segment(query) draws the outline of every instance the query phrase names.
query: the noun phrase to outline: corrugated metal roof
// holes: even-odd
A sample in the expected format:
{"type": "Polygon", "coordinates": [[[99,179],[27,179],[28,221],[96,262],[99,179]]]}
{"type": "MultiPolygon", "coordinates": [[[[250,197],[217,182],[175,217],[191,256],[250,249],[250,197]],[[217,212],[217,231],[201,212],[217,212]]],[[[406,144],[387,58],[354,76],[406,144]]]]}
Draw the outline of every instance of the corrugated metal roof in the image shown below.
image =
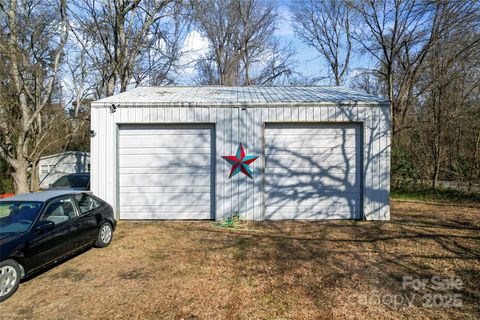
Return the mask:
{"type": "Polygon", "coordinates": [[[317,104],[321,103],[330,104],[389,104],[386,100],[380,97],[358,92],[345,87],[323,86],[293,87],[289,86],[279,87],[256,87],[252,86],[246,87],[204,86],[184,87],[168,86],[160,87],[138,87],[129,91],[95,101],[92,105],[96,107],[109,106],[113,103],[120,106],[159,105],[209,106],[214,105],[254,105],[277,104],[317,104]]]}

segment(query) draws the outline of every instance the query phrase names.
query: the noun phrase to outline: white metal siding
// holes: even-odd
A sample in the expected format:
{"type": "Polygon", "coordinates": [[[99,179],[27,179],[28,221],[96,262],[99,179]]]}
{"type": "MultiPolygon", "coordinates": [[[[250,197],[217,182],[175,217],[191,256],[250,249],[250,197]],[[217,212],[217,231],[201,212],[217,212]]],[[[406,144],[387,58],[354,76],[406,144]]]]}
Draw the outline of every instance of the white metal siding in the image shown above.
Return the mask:
{"type": "Polygon", "coordinates": [[[265,132],[265,207],[265,219],[269,220],[290,219],[361,219],[361,143],[360,126],[355,124],[279,124],[271,125],[267,124],[265,132]]]}
{"type": "Polygon", "coordinates": [[[83,152],[68,152],[56,155],[44,157],[40,159],[38,167],[39,172],[40,188],[47,188],[58,179],[66,174],[77,173],[82,173],[89,172],[90,161],[90,157],[89,153],[83,152]],[[49,170],[47,174],[41,172],[46,165],[49,170]]]}
{"type": "Polygon", "coordinates": [[[119,131],[118,154],[119,200],[120,219],[213,219],[214,163],[213,130],[211,126],[161,125],[150,125],[121,125],[119,131]]]}
{"type": "Polygon", "coordinates": [[[215,200],[215,219],[220,220],[228,218],[237,212],[249,220],[264,220],[263,168],[265,159],[260,158],[251,165],[253,172],[253,180],[241,175],[237,175],[231,179],[227,178],[231,167],[221,156],[235,154],[239,141],[243,143],[248,154],[259,155],[263,154],[263,138],[264,124],[272,122],[359,122],[363,124],[363,217],[368,220],[388,220],[390,212],[389,202],[390,138],[389,105],[369,105],[364,103],[359,105],[295,105],[273,106],[268,105],[242,108],[225,106],[221,107],[157,106],[130,106],[126,104],[119,106],[115,113],[110,113],[106,107],[93,105],[91,127],[97,135],[91,139],[92,191],[118,209],[116,171],[116,125],[131,123],[143,124],[204,123],[215,124],[216,167],[215,200]]]}

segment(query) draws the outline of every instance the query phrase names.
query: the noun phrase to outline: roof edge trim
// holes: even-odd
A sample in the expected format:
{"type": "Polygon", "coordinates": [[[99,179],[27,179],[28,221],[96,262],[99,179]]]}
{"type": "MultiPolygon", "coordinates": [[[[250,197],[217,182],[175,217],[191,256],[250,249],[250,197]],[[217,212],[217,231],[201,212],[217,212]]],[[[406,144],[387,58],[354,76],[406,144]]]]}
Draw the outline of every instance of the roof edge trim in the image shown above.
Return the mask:
{"type": "Polygon", "coordinates": [[[108,108],[113,104],[118,104],[118,108],[133,107],[222,107],[226,108],[241,107],[285,107],[318,106],[383,106],[389,106],[391,102],[385,101],[340,101],[308,102],[310,101],[302,102],[265,102],[243,103],[227,103],[229,102],[218,103],[178,102],[134,102],[136,103],[128,102],[113,101],[111,102],[93,102],[90,107],[99,108],[108,108]]]}

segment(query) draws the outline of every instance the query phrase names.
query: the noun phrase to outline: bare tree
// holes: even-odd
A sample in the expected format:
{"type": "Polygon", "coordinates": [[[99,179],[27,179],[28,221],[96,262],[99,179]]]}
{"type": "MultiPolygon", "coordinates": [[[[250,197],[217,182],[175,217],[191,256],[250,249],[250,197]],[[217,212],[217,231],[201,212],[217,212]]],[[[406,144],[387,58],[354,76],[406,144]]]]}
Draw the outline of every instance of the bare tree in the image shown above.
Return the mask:
{"type": "Polygon", "coordinates": [[[191,6],[196,26],[201,33],[209,42],[210,50],[205,57],[198,62],[197,67],[199,74],[198,82],[205,84],[238,85],[266,84],[292,74],[294,50],[288,46],[282,46],[274,36],[276,26],[277,10],[275,2],[267,0],[193,0],[191,6]]]}
{"type": "MultiPolygon", "coordinates": [[[[84,49],[101,79],[100,91],[102,96],[111,96],[114,92],[118,83],[121,92],[125,91],[133,78],[136,70],[142,74],[150,74],[161,70],[163,78],[178,59],[178,51],[180,38],[177,28],[181,26],[175,20],[179,18],[180,2],[173,0],[119,0],[109,1],[81,0],[72,2],[70,12],[73,18],[72,24],[74,33],[78,42],[84,49]],[[148,63],[142,66],[138,65],[139,58],[149,55],[148,63]],[[172,33],[175,37],[169,37],[172,33]]],[[[140,82],[147,76],[138,74],[135,81],[140,82]]]]}
{"type": "Polygon", "coordinates": [[[84,48],[71,41],[67,45],[65,54],[63,87],[62,88],[69,100],[65,101],[68,115],[68,122],[65,126],[68,132],[67,137],[63,143],[60,151],[65,151],[74,145],[83,149],[89,137],[88,137],[90,122],[90,102],[97,97],[96,92],[97,80],[89,63],[87,55],[84,48]]]}
{"type": "Polygon", "coordinates": [[[24,1],[19,4],[14,0],[0,2],[0,22],[2,26],[0,36],[0,54],[4,64],[2,79],[2,97],[0,101],[0,136],[1,144],[0,155],[14,169],[12,173],[16,193],[25,193],[29,191],[28,177],[28,170],[35,162],[45,147],[44,143],[47,139],[50,122],[46,121],[44,116],[47,108],[51,104],[52,94],[55,89],[63,51],[68,35],[68,17],[66,13],[66,1],[38,1],[34,2],[24,1]]]}
{"type": "Polygon", "coordinates": [[[66,50],[64,65],[66,76],[64,79],[64,86],[69,92],[70,100],[65,103],[68,105],[73,105],[72,113],[74,117],[77,117],[86,101],[91,100],[94,98],[95,79],[91,79],[93,71],[87,60],[87,52],[81,47],[71,43],[66,50]]]}
{"type": "MultiPolygon", "coordinates": [[[[469,126],[474,138],[478,128],[472,127],[465,115],[471,116],[469,111],[472,106],[472,94],[480,89],[479,64],[478,56],[480,52],[480,34],[468,31],[474,30],[479,17],[471,7],[462,6],[461,10],[453,4],[442,8],[440,14],[445,17],[433,32],[436,40],[433,44],[431,52],[427,56],[427,68],[419,85],[424,90],[423,117],[430,119],[430,124],[425,126],[430,132],[424,135],[426,145],[430,146],[432,169],[431,175],[432,187],[436,188],[440,173],[448,157],[449,148],[459,150],[455,148],[457,136],[451,133],[457,131],[459,121],[464,126],[469,126]]],[[[475,145],[475,140],[472,140],[472,145],[475,145]]]]}
{"type": "Polygon", "coordinates": [[[186,9],[182,2],[178,0],[171,5],[169,15],[157,21],[153,26],[148,37],[149,41],[145,43],[144,47],[139,56],[133,70],[133,76],[136,86],[145,83],[151,85],[173,84],[175,81],[174,77],[179,69],[183,67],[179,63],[183,53],[183,46],[191,24],[186,18],[186,9]]]}
{"type": "Polygon", "coordinates": [[[261,66],[259,69],[259,74],[254,79],[250,78],[250,84],[262,85],[289,84],[292,82],[292,78],[296,73],[293,69],[295,62],[294,58],[296,53],[295,49],[290,44],[286,46],[282,46],[278,41],[273,40],[270,49],[264,53],[264,60],[257,63],[261,66]]]}
{"type": "Polygon", "coordinates": [[[200,75],[200,81],[211,84],[228,85],[238,84],[239,72],[240,74],[239,65],[241,51],[238,47],[237,41],[237,37],[240,30],[239,18],[235,1],[227,0],[195,0],[191,2],[193,15],[197,26],[202,35],[206,37],[210,44],[210,53],[199,62],[198,67],[200,75]]]}
{"type": "MultiPolygon", "coordinates": [[[[380,61],[376,71],[380,78],[386,96],[390,95],[393,108],[392,121],[394,128],[392,174],[404,173],[411,178],[419,178],[423,186],[437,187],[440,180],[454,181],[478,181],[478,156],[476,135],[479,129],[478,121],[479,107],[479,66],[480,40],[478,29],[480,19],[478,2],[442,1],[440,2],[418,2],[412,8],[409,18],[397,20],[400,25],[410,25],[402,36],[398,34],[398,47],[395,55],[391,55],[392,61],[390,72],[386,61],[380,61]],[[391,72],[391,78],[386,76],[391,72]]],[[[377,48],[387,48],[391,34],[395,29],[394,16],[398,11],[393,9],[387,12],[389,17],[371,20],[385,26],[385,32],[383,36],[377,33],[379,39],[383,39],[384,45],[377,44],[377,48]]],[[[384,59],[386,49],[378,49],[378,59],[384,59]]],[[[365,30],[370,30],[367,23],[365,30]]]]}
{"type": "Polygon", "coordinates": [[[369,94],[380,96],[383,90],[382,89],[383,85],[382,81],[378,78],[378,74],[375,70],[363,69],[355,70],[355,74],[352,78],[351,85],[354,88],[369,94]]]}
{"type": "Polygon", "coordinates": [[[394,135],[398,133],[405,128],[407,116],[414,106],[415,95],[422,94],[415,91],[415,85],[426,67],[425,59],[438,39],[437,35],[447,31],[446,27],[458,25],[462,19],[471,19],[474,9],[477,5],[473,2],[453,1],[442,1],[434,2],[397,0],[363,1],[351,1],[351,4],[358,16],[362,26],[354,34],[355,39],[359,42],[363,49],[378,61],[379,65],[377,72],[385,79],[386,87],[386,95],[389,99],[391,104],[392,128],[394,135]]]}
{"type": "MultiPolygon", "coordinates": [[[[470,164],[470,168],[468,168],[467,179],[468,183],[467,192],[469,193],[471,192],[474,181],[480,177],[480,127],[477,127],[474,133],[474,142],[473,146],[474,146],[472,154],[471,152],[470,164]]],[[[480,120],[477,122],[480,123],[480,120]]],[[[480,109],[479,112],[480,114],[480,109]]]]}
{"type": "MultiPolygon", "coordinates": [[[[76,139],[78,131],[73,129],[72,124],[77,123],[65,109],[64,103],[59,101],[48,104],[42,113],[41,117],[42,121],[45,125],[45,130],[37,137],[34,145],[35,147],[35,153],[31,153],[30,164],[30,182],[29,180],[30,191],[39,191],[39,174],[38,166],[41,156],[65,151],[67,145],[75,135],[76,139]]],[[[54,91],[61,92],[60,87],[54,91]]]]}
{"type": "Polygon", "coordinates": [[[435,9],[441,3],[399,0],[365,1],[360,0],[350,2],[360,20],[360,27],[354,34],[355,39],[359,42],[362,48],[378,61],[379,65],[377,72],[384,78],[386,85],[386,96],[389,98],[392,118],[392,130],[395,135],[401,128],[398,115],[402,114],[402,109],[406,108],[402,102],[417,79],[421,71],[422,63],[430,47],[433,39],[431,36],[432,24],[436,24],[435,17],[435,9]],[[403,80],[404,87],[395,88],[395,67],[397,63],[409,69],[404,74],[407,78],[403,80]],[[402,54],[404,55],[403,64],[399,61],[402,54]]]}
{"type": "MultiPolygon", "coordinates": [[[[274,3],[270,1],[244,0],[236,3],[240,26],[237,41],[237,46],[241,52],[240,53],[243,64],[243,82],[246,86],[256,83],[260,80],[252,78],[252,65],[260,62],[264,60],[269,60],[266,56],[266,52],[269,48],[268,44],[272,41],[272,37],[275,27],[275,19],[277,18],[276,9],[274,3]]],[[[276,43],[273,51],[277,51],[278,46],[276,43]]]]}
{"type": "MultiPolygon", "coordinates": [[[[350,3],[358,15],[362,25],[354,34],[355,39],[360,43],[364,50],[370,54],[378,61],[380,65],[377,71],[385,80],[386,86],[386,96],[390,99],[392,120],[392,129],[395,135],[398,129],[397,116],[399,112],[399,105],[394,90],[394,76],[395,72],[394,67],[406,43],[414,43],[413,38],[425,33],[424,27],[428,27],[425,21],[428,21],[429,7],[415,1],[393,0],[384,0],[380,1],[372,0],[364,1],[361,0],[350,3]]],[[[421,57],[426,55],[422,52],[421,57]]]]}
{"type": "Polygon", "coordinates": [[[337,86],[342,85],[348,71],[352,50],[351,27],[351,10],[347,0],[301,0],[293,2],[291,9],[293,16],[293,25],[296,35],[306,44],[314,48],[327,62],[331,73],[337,86]]]}

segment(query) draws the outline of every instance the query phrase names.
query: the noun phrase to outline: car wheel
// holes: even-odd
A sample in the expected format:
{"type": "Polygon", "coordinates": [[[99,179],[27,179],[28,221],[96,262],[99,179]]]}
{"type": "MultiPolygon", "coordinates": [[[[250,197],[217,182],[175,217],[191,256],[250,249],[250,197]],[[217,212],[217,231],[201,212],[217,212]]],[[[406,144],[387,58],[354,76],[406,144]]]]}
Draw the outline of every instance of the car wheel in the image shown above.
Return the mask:
{"type": "Polygon", "coordinates": [[[20,266],[16,261],[12,260],[7,260],[0,262],[0,302],[4,301],[14,294],[18,288],[21,279],[20,266]]]}
{"type": "Polygon", "coordinates": [[[113,234],[113,230],[111,224],[107,222],[106,222],[101,225],[99,232],[95,245],[95,246],[101,248],[107,247],[111,242],[113,234]]]}

